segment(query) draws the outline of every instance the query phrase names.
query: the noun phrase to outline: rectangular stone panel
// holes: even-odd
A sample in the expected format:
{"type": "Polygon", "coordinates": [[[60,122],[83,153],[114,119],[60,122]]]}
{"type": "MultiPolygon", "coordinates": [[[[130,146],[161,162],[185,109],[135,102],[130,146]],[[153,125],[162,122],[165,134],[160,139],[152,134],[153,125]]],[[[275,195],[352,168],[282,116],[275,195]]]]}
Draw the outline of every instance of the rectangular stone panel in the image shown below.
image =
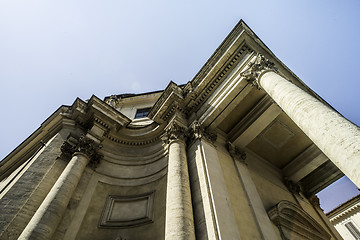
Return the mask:
{"type": "Polygon", "coordinates": [[[132,227],[144,224],[153,222],[154,196],[155,192],[151,192],[145,194],[133,196],[119,196],[109,195],[105,204],[99,224],[99,227],[108,228],[121,228],[132,227]]]}

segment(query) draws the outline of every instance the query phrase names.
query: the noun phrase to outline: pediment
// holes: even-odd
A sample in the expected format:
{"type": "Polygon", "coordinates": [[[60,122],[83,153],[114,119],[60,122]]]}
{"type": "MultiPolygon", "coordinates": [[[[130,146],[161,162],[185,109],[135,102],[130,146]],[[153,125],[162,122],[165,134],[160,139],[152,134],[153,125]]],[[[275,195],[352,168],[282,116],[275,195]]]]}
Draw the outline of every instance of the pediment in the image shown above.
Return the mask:
{"type": "Polygon", "coordinates": [[[299,207],[293,203],[286,201],[280,201],[277,205],[268,211],[269,218],[277,225],[281,234],[282,239],[287,240],[309,239],[310,240],[327,240],[331,238],[327,231],[325,231],[321,225],[315,221],[312,217],[299,207]]]}

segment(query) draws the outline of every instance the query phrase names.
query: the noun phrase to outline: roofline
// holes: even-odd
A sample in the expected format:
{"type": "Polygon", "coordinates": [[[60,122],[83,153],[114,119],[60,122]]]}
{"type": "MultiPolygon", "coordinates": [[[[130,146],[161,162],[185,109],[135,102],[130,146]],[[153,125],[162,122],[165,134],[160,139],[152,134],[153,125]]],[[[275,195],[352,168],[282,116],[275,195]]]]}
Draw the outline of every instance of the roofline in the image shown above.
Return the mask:
{"type": "Polygon", "coordinates": [[[343,203],[339,205],[329,212],[325,215],[329,218],[335,217],[334,216],[337,214],[342,210],[346,210],[344,209],[352,206],[350,205],[353,205],[360,201],[360,194],[357,195],[343,203]]]}

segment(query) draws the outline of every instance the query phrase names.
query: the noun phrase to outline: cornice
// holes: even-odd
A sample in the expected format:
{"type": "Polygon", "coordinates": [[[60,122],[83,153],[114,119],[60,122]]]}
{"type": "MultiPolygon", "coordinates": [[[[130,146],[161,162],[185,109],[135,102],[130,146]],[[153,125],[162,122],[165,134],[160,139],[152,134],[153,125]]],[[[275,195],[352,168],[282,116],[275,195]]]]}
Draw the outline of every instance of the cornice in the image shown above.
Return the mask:
{"type": "Polygon", "coordinates": [[[124,127],[129,124],[131,120],[95,96],[92,96],[87,102],[77,98],[71,106],[62,106],[58,109],[43,122],[39,128],[0,162],[0,180],[15,168],[20,165],[32,155],[40,145],[41,141],[46,142],[63,128],[68,128],[72,131],[79,127],[84,132],[86,132],[95,125],[99,126],[104,132],[115,131],[119,130],[119,128],[124,127]]]}
{"type": "Polygon", "coordinates": [[[360,211],[360,195],[357,195],[344,203],[340,205],[326,214],[327,216],[333,224],[334,224],[343,220],[360,211]]]}
{"type": "Polygon", "coordinates": [[[181,106],[183,101],[183,91],[178,85],[171,81],[166,88],[162,94],[156,102],[148,114],[148,117],[159,123],[161,123],[168,120],[169,117],[171,113],[169,112],[177,108],[182,110],[181,106]]]}
{"type": "Polygon", "coordinates": [[[93,95],[88,102],[87,107],[87,111],[92,113],[102,118],[103,119],[107,119],[110,123],[114,125],[118,128],[127,126],[131,121],[131,119],[130,119],[105,102],[93,95]]]}
{"type": "MultiPolygon", "coordinates": [[[[188,112],[190,113],[197,110],[209,97],[219,85],[242,59],[245,57],[244,53],[249,53],[253,51],[252,49],[248,47],[244,41],[240,46],[231,56],[231,57],[227,59],[226,63],[222,66],[214,76],[206,85],[202,90],[200,84],[193,80],[187,84],[184,90],[186,98],[188,112]]],[[[199,81],[199,79],[196,80],[199,81]]]]}
{"type": "MultiPolygon", "coordinates": [[[[244,21],[240,19],[240,21],[233,29],[223,41],[220,45],[210,57],[204,65],[191,81],[192,82],[192,86],[198,86],[200,83],[204,78],[211,70],[217,63],[223,55],[227,52],[229,48],[233,43],[245,29],[246,25],[244,21]]],[[[187,91],[188,85],[186,85],[184,90],[187,91]]]]}
{"type": "Polygon", "coordinates": [[[68,118],[68,114],[70,111],[70,106],[61,106],[41,124],[39,128],[36,130],[17,147],[3,159],[0,163],[0,181],[5,177],[11,172],[32,156],[43,143],[48,141],[57,133],[64,128],[74,129],[75,125],[75,121],[68,118]]]}

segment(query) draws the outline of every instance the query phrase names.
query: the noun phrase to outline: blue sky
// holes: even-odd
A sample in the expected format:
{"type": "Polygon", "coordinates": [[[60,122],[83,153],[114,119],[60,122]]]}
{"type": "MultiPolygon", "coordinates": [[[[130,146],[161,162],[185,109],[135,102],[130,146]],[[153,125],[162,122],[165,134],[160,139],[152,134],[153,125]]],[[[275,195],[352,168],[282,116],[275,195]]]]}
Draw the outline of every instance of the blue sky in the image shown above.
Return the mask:
{"type": "MultiPolygon", "coordinates": [[[[244,20],[272,51],[282,61],[311,88],[342,114],[356,124],[360,126],[359,98],[360,80],[358,75],[360,48],[360,1],[353,0],[341,1],[158,1],[32,1],[0,0],[0,97],[1,107],[0,130],[4,140],[0,146],[0,160],[34,131],[51,114],[61,105],[70,105],[78,97],[86,100],[93,94],[101,98],[112,94],[148,92],[165,88],[171,80],[179,84],[188,83],[240,19],[244,20]]],[[[345,193],[357,193],[350,184],[351,188],[345,193]]]]}

